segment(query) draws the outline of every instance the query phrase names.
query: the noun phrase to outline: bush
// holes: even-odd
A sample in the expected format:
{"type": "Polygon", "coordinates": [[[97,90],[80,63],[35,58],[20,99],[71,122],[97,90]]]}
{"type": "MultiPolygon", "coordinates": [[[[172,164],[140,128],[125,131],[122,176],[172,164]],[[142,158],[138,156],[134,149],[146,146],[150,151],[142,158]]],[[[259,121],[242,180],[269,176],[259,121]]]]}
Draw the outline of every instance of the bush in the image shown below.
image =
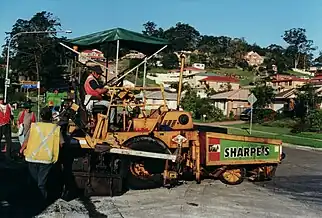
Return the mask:
{"type": "Polygon", "coordinates": [[[314,109],[309,111],[306,117],[301,118],[294,126],[291,132],[297,133],[300,132],[312,131],[313,132],[320,132],[322,129],[322,110],[318,109],[314,109]]]}
{"type": "Polygon", "coordinates": [[[229,119],[232,120],[234,120],[235,116],[233,112],[234,111],[230,111],[229,115],[229,119]]]}
{"type": "Polygon", "coordinates": [[[26,93],[22,92],[15,92],[11,93],[8,93],[8,97],[10,102],[22,102],[26,101],[26,93]]]}
{"type": "Polygon", "coordinates": [[[292,128],[296,125],[297,121],[293,119],[287,118],[283,119],[277,120],[274,121],[268,122],[263,123],[264,126],[274,127],[285,128],[292,128]]]}
{"type": "Polygon", "coordinates": [[[322,110],[311,110],[308,114],[308,116],[307,117],[310,128],[310,131],[319,132],[321,131],[322,127],[322,110]]]}

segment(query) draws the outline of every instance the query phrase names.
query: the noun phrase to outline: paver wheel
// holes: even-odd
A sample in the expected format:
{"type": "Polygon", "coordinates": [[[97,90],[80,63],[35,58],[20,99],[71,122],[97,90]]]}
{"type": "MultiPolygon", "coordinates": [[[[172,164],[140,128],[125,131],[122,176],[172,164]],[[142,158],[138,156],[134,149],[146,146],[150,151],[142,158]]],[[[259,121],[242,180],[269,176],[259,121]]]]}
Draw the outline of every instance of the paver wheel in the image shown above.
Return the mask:
{"type": "Polygon", "coordinates": [[[225,184],[232,185],[236,185],[241,184],[244,180],[246,172],[245,168],[228,168],[221,174],[219,178],[221,182],[222,182],[225,184]]]}
{"type": "MultiPolygon", "coordinates": [[[[128,188],[133,189],[149,189],[158,187],[162,186],[163,182],[163,178],[162,174],[164,171],[165,164],[165,160],[152,158],[138,157],[129,157],[127,167],[128,169],[126,177],[128,188]]],[[[138,137],[128,143],[128,145],[131,149],[136,150],[159,153],[169,154],[170,152],[165,145],[164,145],[157,140],[150,137],[138,137]]]]}

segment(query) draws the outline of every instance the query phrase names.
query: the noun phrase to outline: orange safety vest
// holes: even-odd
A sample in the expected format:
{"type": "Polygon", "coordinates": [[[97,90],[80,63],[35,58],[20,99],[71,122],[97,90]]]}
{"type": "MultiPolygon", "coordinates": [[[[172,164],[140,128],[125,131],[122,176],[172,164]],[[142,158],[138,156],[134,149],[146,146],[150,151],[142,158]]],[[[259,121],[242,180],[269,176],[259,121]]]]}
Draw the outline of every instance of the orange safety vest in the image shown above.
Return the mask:
{"type": "Polygon", "coordinates": [[[93,75],[89,75],[86,80],[84,84],[84,88],[87,95],[90,95],[98,98],[101,99],[102,97],[100,93],[92,88],[90,85],[90,82],[93,80],[98,83],[96,79],[95,79],[93,75]]]}
{"type": "Polygon", "coordinates": [[[11,113],[11,109],[9,105],[7,103],[6,107],[6,111],[5,112],[1,110],[0,111],[0,126],[5,125],[9,123],[10,123],[11,113]]]}
{"type": "MultiPolygon", "coordinates": [[[[24,118],[26,111],[24,110],[21,114],[18,120],[18,123],[19,125],[23,123],[24,122],[24,118]]],[[[31,122],[33,123],[36,122],[36,118],[34,112],[31,112],[32,114],[31,122]]]]}

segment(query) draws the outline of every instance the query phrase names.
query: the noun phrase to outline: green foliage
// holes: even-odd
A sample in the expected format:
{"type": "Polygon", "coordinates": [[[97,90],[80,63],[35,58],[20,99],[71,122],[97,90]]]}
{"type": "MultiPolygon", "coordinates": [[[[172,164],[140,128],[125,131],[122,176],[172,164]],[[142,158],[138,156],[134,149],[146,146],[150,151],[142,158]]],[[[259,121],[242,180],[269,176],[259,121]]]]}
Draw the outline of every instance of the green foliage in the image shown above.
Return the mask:
{"type": "Polygon", "coordinates": [[[188,24],[178,22],[174,27],[170,27],[168,30],[164,31],[163,37],[167,39],[171,42],[171,50],[175,51],[190,50],[194,50],[196,49],[201,37],[200,33],[193,27],[188,24]]]}
{"type": "Polygon", "coordinates": [[[26,101],[26,93],[22,92],[12,92],[8,94],[8,98],[13,102],[22,102],[26,101]]]}
{"type": "Polygon", "coordinates": [[[162,60],[163,67],[166,69],[175,69],[179,67],[179,62],[178,58],[175,54],[171,53],[167,53],[169,54],[164,54],[162,60]]]}
{"type": "Polygon", "coordinates": [[[251,94],[252,93],[256,96],[257,100],[254,105],[254,108],[264,108],[270,104],[271,104],[273,100],[275,97],[274,89],[270,86],[265,85],[267,84],[261,85],[260,84],[251,90],[251,94]]]}
{"type": "Polygon", "coordinates": [[[315,87],[311,84],[305,84],[305,85],[298,89],[296,93],[296,101],[295,114],[299,119],[296,125],[295,124],[292,130],[293,132],[314,131],[321,131],[322,125],[322,112],[319,108],[318,110],[318,104],[321,102],[322,98],[316,93],[316,87],[315,87]]]}
{"type": "Polygon", "coordinates": [[[235,116],[233,111],[230,111],[229,115],[229,119],[232,120],[233,120],[235,116]]]}
{"type": "Polygon", "coordinates": [[[283,119],[282,119],[266,122],[261,125],[271,127],[286,128],[292,128],[296,125],[297,121],[298,120],[287,118],[283,119]]]}
{"type": "Polygon", "coordinates": [[[314,109],[309,111],[307,119],[310,127],[310,131],[319,132],[321,131],[322,127],[322,110],[318,109],[314,109]]]}
{"type": "Polygon", "coordinates": [[[6,56],[7,46],[11,37],[15,36],[11,42],[10,58],[11,57],[10,67],[13,71],[11,81],[16,82],[18,77],[22,75],[27,77],[31,80],[41,80],[42,84],[49,87],[52,85],[63,82],[62,74],[64,73],[64,68],[60,67],[60,66],[65,64],[67,52],[58,43],[61,39],[57,38],[55,33],[24,34],[16,35],[21,32],[46,31],[58,31],[61,25],[58,19],[51,13],[44,11],[37,13],[29,20],[18,19],[14,25],[11,32],[7,33],[6,44],[2,53],[6,56]]]}
{"type": "Polygon", "coordinates": [[[155,37],[161,37],[159,38],[163,37],[164,30],[161,28],[157,28],[157,26],[154,22],[150,21],[146,22],[148,23],[143,24],[144,30],[142,32],[143,34],[155,37]]]}
{"type": "Polygon", "coordinates": [[[206,98],[206,99],[198,97],[197,93],[196,91],[189,88],[188,88],[181,102],[181,107],[182,105],[183,109],[187,111],[191,111],[194,119],[202,120],[203,119],[203,115],[206,115],[206,120],[209,121],[220,121],[224,119],[223,111],[213,105],[210,100],[206,98]]]}
{"type": "Polygon", "coordinates": [[[320,103],[322,99],[316,92],[316,87],[309,83],[310,84],[305,84],[305,85],[297,89],[296,94],[296,101],[297,101],[295,110],[296,114],[297,117],[302,118],[306,117],[307,116],[309,111],[316,109],[318,103],[320,103]]]}
{"type": "Polygon", "coordinates": [[[285,42],[289,44],[288,51],[288,55],[293,58],[294,63],[294,67],[297,68],[305,69],[309,65],[312,60],[313,57],[312,52],[317,49],[313,45],[313,41],[308,39],[306,34],[306,30],[303,28],[291,28],[293,29],[286,30],[284,33],[283,38],[285,42]]]}

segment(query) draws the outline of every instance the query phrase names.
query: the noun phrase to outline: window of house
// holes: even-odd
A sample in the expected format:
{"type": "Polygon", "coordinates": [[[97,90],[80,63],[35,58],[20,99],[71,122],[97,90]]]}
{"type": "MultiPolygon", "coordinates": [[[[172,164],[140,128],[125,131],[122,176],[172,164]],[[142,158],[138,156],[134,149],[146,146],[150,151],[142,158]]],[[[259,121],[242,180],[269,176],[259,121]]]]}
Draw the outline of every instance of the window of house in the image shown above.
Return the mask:
{"type": "Polygon", "coordinates": [[[288,85],[291,86],[292,86],[292,81],[289,81],[288,85]]]}

